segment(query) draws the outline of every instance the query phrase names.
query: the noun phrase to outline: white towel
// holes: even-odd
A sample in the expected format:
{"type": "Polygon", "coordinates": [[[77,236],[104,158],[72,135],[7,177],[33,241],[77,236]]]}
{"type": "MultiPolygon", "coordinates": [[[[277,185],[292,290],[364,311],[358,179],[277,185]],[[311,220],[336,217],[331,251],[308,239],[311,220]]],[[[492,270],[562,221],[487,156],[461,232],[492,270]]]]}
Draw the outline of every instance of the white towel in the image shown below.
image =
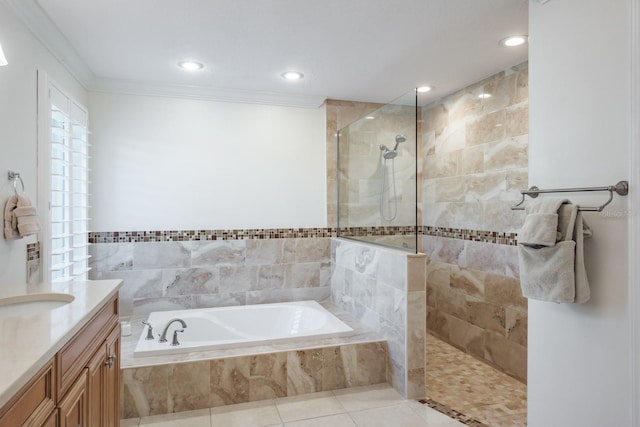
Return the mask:
{"type": "Polygon", "coordinates": [[[5,205],[4,216],[4,231],[5,239],[18,239],[30,235],[38,233],[40,229],[36,208],[32,206],[30,200],[25,196],[11,196],[7,201],[5,205]]]}
{"type": "Polygon", "coordinates": [[[37,211],[35,207],[31,206],[30,200],[25,196],[18,196],[18,200],[16,209],[13,212],[14,217],[16,218],[18,231],[22,237],[38,233],[40,229],[39,223],[37,217],[37,211]]]}
{"type": "Polygon", "coordinates": [[[21,238],[21,237],[17,228],[17,221],[12,212],[16,209],[18,200],[18,196],[12,196],[5,202],[4,215],[4,235],[5,239],[9,240],[13,240],[21,238]]]}
{"type": "Polygon", "coordinates": [[[528,298],[561,303],[583,303],[589,300],[590,292],[584,263],[583,238],[591,236],[591,231],[582,218],[577,206],[570,204],[562,204],[567,201],[550,201],[538,202],[527,213],[532,212],[534,216],[531,221],[527,222],[528,216],[521,232],[524,236],[523,240],[518,236],[520,271],[520,279],[523,295],[528,298]],[[543,230],[534,229],[536,226],[546,228],[543,230]],[[551,241],[552,233],[556,238],[551,241]]]}
{"type": "Polygon", "coordinates": [[[522,228],[518,235],[518,243],[525,244],[531,246],[554,246],[557,240],[561,240],[558,235],[558,210],[563,203],[568,203],[567,199],[552,199],[533,202],[527,205],[525,209],[526,214],[524,223],[522,228]]]}

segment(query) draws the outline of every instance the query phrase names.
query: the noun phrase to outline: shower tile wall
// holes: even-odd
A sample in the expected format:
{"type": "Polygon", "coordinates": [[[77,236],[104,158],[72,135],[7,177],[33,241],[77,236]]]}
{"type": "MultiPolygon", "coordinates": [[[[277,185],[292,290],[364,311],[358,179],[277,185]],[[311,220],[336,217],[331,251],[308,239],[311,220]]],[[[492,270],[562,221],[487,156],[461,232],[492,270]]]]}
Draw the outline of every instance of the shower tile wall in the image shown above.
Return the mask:
{"type": "Polygon", "coordinates": [[[415,197],[415,106],[395,105],[386,105],[372,113],[373,119],[361,119],[340,130],[339,141],[340,168],[339,173],[341,185],[340,192],[340,227],[350,227],[391,225],[410,226],[415,225],[416,202],[415,197]],[[396,135],[403,135],[406,141],[398,144],[397,157],[391,160],[383,160],[379,146],[383,145],[392,149],[396,143],[396,135]],[[393,203],[385,204],[385,217],[392,221],[382,220],[380,197],[382,193],[383,175],[386,174],[385,187],[386,200],[392,200],[393,194],[397,194],[397,211],[393,203]]]}
{"type": "Polygon", "coordinates": [[[422,254],[410,254],[399,251],[343,239],[332,239],[331,255],[334,267],[331,283],[331,297],[333,304],[347,311],[368,327],[378,332],[387,340],[389,348],[390,376],[389,381],[399,393],[408,398],[425,397],[425,338],[426,296],[425,289],[426,257],[422,254]]]}
{"type": "Polygon", "coordinates": [[[327,154],[326,159],[327,164],[326,168],[327,178],[327,226],[333,228],[337,227],[337,202],[338,198],[337,177],[337,134],[339,130],[365,116],[369,113],[383,106],[384,104],[367,103],[335,100],[326,100],[326,150],[327,154]]]}
{"type": "Polygon", "coordinates": [[[525,63],[502,72],[451,95],[436,103],[423,108],[421,157],[422,181],[423,252],[429,255],[427,286],[427,328],[432,334],[522,380],[526,380],[527,301],[520,293],[517,249],[511,240],[497,237],[494,242],[467,240],[463,237],[475,234],[489,236],[494,232],[501,236],[518,231],[524,218],[523,212],[509,209],[521,198],[518,190],[528,187],[528,67],[525,63]],[[446,227],[448,235],[460,238],[438,236],[438,230],[446,227]],[[479,98],[482,93],[491,94],[490,98],[479,98]]]}
{"type": "Polygon", "coordinates": [[[124,284],[120,291],[121,316],[145,316],[152,311],[290,301],[295,300],[324,300],[328,298],[331,272],[330,259],[330,238],[314,238],[249,239],[245,240],[136,242],[130,243],[96,243],[91,246],[91,279],[124,279],[124,284]]]}

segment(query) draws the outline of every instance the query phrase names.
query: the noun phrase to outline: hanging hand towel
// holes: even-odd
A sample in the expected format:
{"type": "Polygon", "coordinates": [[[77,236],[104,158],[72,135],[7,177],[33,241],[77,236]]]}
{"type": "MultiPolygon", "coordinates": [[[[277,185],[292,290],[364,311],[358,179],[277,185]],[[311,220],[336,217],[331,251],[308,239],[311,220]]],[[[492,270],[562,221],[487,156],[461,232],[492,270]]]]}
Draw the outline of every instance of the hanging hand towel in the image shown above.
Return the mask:
{"type": "Polygon", "coordinates": [[[4,213],[4,237],[8,240],[12,240],[21,238],[21,237],[17,228],[17,221],[13,215],[13,211],[17,208],[18,196],[10,196],[5,204],[4,213]]]}
{"type": "Polygon", "coordinates": [[[577,206],[570,204],[561,204],[565,201],[547,201],[528,211],[542,216],[535,217],[523,226],[524,241],[518,240],[521,285],[524,297],[560,303],[584,303],[590,298],[590,292],[584,264],[583,245],[583,238],[591,235],[590,230],[583,220],[577,206]],[[534,223],[545,228],[544,230],[536,230],[526,229],[534,223]],[[539,219],[546,217],[544,226],[539,219]],[[551,242],[551,234],[555,234],[556,238],[551,242]],[[551,220],[555,214],[556,221],[551,220]]]}
{"type": "Polygon", "coordinates": [[[551,199],[538,201],[528,204],[525,209],[526,215],[524,223],[522,228],[518,234],[518,242],[530,246],[554,246],[559,239],[557,230],[558,226],[558,210],[563,203],[568,203],[567,199],[551,199]]]}
{"type": "Polygon", "coordinates": [[[38,233],[40,229],[39,223],[37,217],[37,212],[35,207],[31,206],[30,200],[24,196],[18,196],[17,208],[12,212],[17,221],[17,228],[19,233],[22,237],[38,233]]]}

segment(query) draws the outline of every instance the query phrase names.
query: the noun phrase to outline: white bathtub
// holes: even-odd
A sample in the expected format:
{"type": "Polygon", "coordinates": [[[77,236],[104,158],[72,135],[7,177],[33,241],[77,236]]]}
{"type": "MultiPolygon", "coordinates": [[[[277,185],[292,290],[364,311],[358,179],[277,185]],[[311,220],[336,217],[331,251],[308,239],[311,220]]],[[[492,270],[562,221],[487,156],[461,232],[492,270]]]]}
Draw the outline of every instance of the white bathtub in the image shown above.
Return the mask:
{"type": "Polygon", "coordinates": [[[343,336],[353,334],[353,329],[341,321],[315,301],[294,302],[241,306],[154,312],[149,315],[147,322],[153,326],[155,339],[146,341],[147,329],[145,325],[134,351],[134,356],[147,356],[229,348],[243,346],[269,344],[313,337],[320,338],[343,336]],[[169,321],[176,318],[182,319],[187,325],[183,332],[178,334],[179,346],[171,346],[174,330],[183,328],[179,322],[172,323],[166,335],[167,342],[159,343],[158,338],[169,321]]]}

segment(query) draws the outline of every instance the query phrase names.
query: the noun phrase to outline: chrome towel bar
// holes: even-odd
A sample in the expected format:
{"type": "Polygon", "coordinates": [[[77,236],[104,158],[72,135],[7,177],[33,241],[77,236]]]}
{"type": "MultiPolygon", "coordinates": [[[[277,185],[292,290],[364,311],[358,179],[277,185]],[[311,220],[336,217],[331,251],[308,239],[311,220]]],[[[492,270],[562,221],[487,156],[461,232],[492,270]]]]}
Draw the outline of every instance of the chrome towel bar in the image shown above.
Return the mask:
{"type": "Polygon", "coordinates": [[[523,199],[517,204],[511,207],[512,210],[524,210],[525,206],[521,206],[525,201],[526,196],[537,198],[539,194],[546,193],[580,192],[601,191],[609,191],[609,199],[603,204],[599,206],[585,207],[579,205],[579,211],[588,211],[601,212],[613,199],[613,193],[623,196],[628,195],[628,181],[620,181],[617,184],[603,187],[569,188],[553,189],[540,189],[534,185],[527,190],[520,190],[523,199]]]}

